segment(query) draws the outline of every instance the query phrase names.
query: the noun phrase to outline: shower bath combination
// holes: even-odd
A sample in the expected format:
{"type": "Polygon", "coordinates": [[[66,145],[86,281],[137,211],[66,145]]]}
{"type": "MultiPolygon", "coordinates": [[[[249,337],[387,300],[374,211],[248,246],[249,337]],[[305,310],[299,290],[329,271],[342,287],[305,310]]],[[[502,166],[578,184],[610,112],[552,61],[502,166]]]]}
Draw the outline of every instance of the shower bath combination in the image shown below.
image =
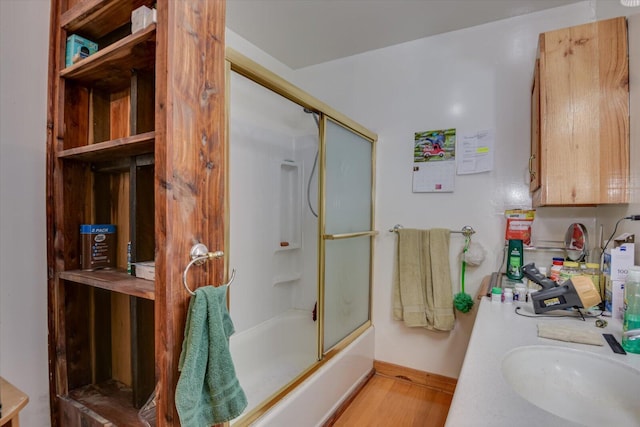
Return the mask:
{"type": "MultiPolygon", "coordinates": [[[[250,403],[237,425],[259,424],[266,407],[283,407],[281,415],[295,410],[291,395],[285,402],[279,403],[285,395],[292,394],[303,400],[307,398],[300,385],[303,380],[320,381],[334,374],[337,383],[369,373],[365,361],[373,358],[370,313],[371,266],[373,202],[373,172],[375,135],[333,110],[324,111],[325,105],[306,94],[297,93],[293,99],[303,99],[306,108],[291,100],[281,87],[290,87],[270,73],[255,80],[275,83],[262,86],[246,76],[255,76],[256,70],[247,71],[252,64],[245,58],[239,63],[231,60],[229,117],[228,218],[229,229],[227,261],[237,272],[234,286],[229,289],[230,313],[237,331],[230,339],[230,347],[239,380],[250,403]],[[371,357],[363,357],[364,365],[347,375],[338,370],[320,375],[319,367],[334,363],[339,367],[343,356],[353,349],[356,341],[367,348],[371,342],[371,357]]],[[[326,409],[330,409],[341,397],[333,396],[326,409]]],[[[304,416],[325,416],[308,412],[304,416]]],[[[353,384],[344,384],[345,391],[353,384]]]]}

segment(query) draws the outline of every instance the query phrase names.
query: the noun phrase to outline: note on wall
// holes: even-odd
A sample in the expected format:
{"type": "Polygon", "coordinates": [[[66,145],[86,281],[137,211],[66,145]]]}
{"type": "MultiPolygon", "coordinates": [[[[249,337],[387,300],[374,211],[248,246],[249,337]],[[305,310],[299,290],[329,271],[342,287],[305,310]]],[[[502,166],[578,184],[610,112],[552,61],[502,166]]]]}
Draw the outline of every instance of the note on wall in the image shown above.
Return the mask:
{"type": "Polygon", "coordinates": [[[464,133],[458,138],[458,151],[457,174],[461,175],[466,174],[472,174],[490,171],[493,169],[494,161],[494,129],[482,130],[476,132],[464,133]]]}
{"type": "Polygon", "coordinates": [[[429,131],[415,132],[414,136],[413,187],[413,192],[453,192],[455,181],[455,163],[456,129],[446,129],[444,130],[433,130],[429,131]]]}

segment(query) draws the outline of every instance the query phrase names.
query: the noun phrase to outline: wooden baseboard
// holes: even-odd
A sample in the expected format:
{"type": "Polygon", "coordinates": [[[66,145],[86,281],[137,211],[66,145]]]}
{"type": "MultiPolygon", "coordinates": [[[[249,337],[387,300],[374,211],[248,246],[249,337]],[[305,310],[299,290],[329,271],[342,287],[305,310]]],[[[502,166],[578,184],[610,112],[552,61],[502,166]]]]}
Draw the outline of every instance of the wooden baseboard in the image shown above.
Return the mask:
{"type": "Polygon", "coordinates": [[[457,383],[457,379],[426,372],[381,361],[374,360],[374,369],[376,374],[389,377],[408,381],[431,388],[435,389],[442,392],[453,394],[457,383]]]}

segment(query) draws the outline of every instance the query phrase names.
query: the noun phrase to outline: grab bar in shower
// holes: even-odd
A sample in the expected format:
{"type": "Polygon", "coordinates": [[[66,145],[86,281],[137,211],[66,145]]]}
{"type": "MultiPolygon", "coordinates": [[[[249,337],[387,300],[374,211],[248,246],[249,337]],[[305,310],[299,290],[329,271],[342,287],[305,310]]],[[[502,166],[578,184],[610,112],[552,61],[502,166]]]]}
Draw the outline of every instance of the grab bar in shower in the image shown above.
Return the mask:
{"type": "MultiPolygon", "coordinates": [[[[460,230],[450,230],[451,233],[457,233],[462,234],[466,237],[469,237],[475,233],[475,231],[471,226],[467,225],[466,225],[460,230]]],[[[391,232],[398,232],[399,229],[403,228],[403,226],[399,224],[397,224],[393,226],[394,227],[388,230],[391,232]]]]}
{"type": "MultiPolygon", "coordinates": [[[[207,246],[201,243],[198,243],[192,247],[190,253],[191,261],[187,265],[183,273],[182,278],[183,284],[185,288],[191,295],[195,295],[195,292],[191,290],[187,282],[187,275],[190,268],[194,265],[202,265],[208,260],[220,258],[225,254],[221,251],[209,252],[207,246]]],[[[236,272],[233,268],[228,283],[219,286],[230,285],[234,281],[236,272]]]]}

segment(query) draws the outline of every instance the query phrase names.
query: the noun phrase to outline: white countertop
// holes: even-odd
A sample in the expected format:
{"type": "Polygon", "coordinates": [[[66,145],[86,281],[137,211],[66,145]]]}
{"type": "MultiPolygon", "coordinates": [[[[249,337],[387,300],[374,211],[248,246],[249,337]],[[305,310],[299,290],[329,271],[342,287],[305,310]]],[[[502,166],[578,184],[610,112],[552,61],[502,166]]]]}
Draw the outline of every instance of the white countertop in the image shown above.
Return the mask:
{"type": "Polygon", "coordinates": [[[446,427],[499,427],[503,426],[534,427],[567,427],[580,425],[554,415],[539,408],[518,395],[504,379],[501,370],[502,357],[509,351],[520,346],[536,345],[557,346],[587,351],[608,357],[640,369],[640,354],[619,355],[614,353],[606,342],[601,346],[565,342],[537,337],[537,324],[542,323],[550,323],[594,330],[603,333],[612,333],[620,342],[622,326],[620,321],[605,317],[609,325],[605,328],[596,328],[594,318],[587,318],[584,322],[575,318],[566,319],[530,318],[521,316],[515,313],[515,307],[521,306],[520,312],[529,315],[535,315],[531,303],[517,303],[511,304],[493,303],[485,296],[481,302],[447,419],[446,427]]]}

